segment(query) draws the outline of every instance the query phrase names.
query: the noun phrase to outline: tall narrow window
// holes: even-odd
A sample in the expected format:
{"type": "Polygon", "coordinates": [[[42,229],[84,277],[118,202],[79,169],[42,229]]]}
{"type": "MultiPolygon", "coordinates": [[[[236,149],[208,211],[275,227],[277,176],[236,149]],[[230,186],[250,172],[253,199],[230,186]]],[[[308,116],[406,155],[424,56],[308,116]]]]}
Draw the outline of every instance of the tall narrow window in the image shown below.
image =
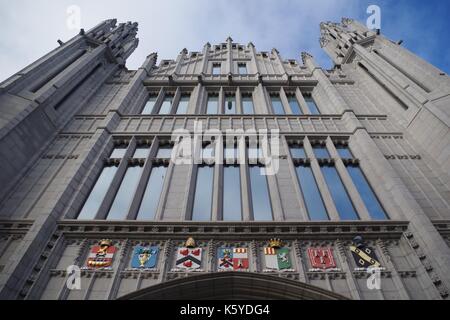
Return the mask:
{"type": "Polygon", "coordinates": [[[166,95],[163,101],[159,110],[159,114],[168,114],[171,112],[173,97],[173,95],[166,95]]]}
{"type": "Polygon", "coordinates": [[[342,145],[338,145],[337,144],[336,149],[339,155],[342,159],[353,159],[353,156],[351,152],[348,147],[342,145]]]}
{"type": "Polygon", "coordinates": [[[322,172],[334,202],[339,215],[342,220],[358,220],[359,218],[357,214],[346,190],[341,180],[335,167],[323,166],[321,168],[322,172]]]}
{"type": "Polygon", "coordinates": [[[225,98],[225,114],[236,114],[236,109],[235,96],[231,95],[227,95],[225,98]]]}
{"type": "Polygon", "coordinates": [[[180,98],[177,109],[176,114],[186,114],[187,112],[189,102],[190,98],[190,95],[182,95],[180,98]]]}
{"type": "Polygon", "coordinates": [[[296,167],[297,176],[303,196],[308,213],[309,218],[314,221],[329,220],[322,198],[312,171],[310,166],[305,166],[301,165],[296,167]]]}
{"type": "Polygon", "coordinates": [[[290,148],[292,158],[298,159],[302,159],[306,158],[306,155],[303,146],[297,145],[292,145],[290,148]]]}
{"type": "Polygon", "coordinates": [[[124,157],[127,150],[127,146],[122,146],[114,148],[109,158],[114,159],[122,159],[124,157]]]}
{"type": "Polygon", "coordinates": [[[247,73],[247,67],[245,63],[239,63],[238,66],[238,70],[240,75],[247,75],[248,71],[247,73]]]}
{"type": "Polygon", "coordinates": [[[160,199],[163,186],[165,178],[167,171],[167,167],[163,166],[157,166],[152,168],[142,200],[140,207],[138,211],[137,220],[154,220],[158,206],[160,199]]]}
{"type": "Polygon", "coordinates": [[[251,96],[243,96],[242,101],[243,114],[254,114],[254,109],[253,100],[251,96]]]}
{"type": "Polygon", "coordinates": [[[206,166],[199,166],[197,172],[197,178],[194,197],[194,202],[192,214],[192,221],[208,221],[211,219],[212,207],[213,184],[214,172],[214,167],[206,166]]]}
{"type": "Polygon", "coordinates": [[[214,63],[212,67],[212,74],[215,75],[220,75],[221,73],[221,64],[219,63],[214,63]]]}
{"type": "Polygon", "coordinates": [[[242,220],[241,201],[240,174],[240,170],[239,166],[224,166],[223,199],[223,220],[228,221],[238,221],[242,220]]]}
{"type": "Polygon", "coordinates": [[[278,115],[282,115],[285,114],[285,111],[281,100],[279,96],[272,95],[271,98],[272,107],[274,114],[278,115]]]}
{"type": "Polygon", "coordinates": [[[134,195],[135,190],[142,172],[143,167],[137,166],[128,167],[119,189],[116,194],[115,198],[107,216],[106,220],[117,220],[126,219],[130,205],[134,195]]]}
{"type": "Polygon", "coordinates": [[[149,154],[150,148],[149,146],[138,146],[135,151],[133,155],[133,158],[138,159],[145,159],[147,158],[149,154]]]}
{"type": "Polygon", "coordinates": [[[256,166],[249,166],[250,175],[250,179],[252,203],[253,217],[255,221],[273,221],[272,211],[267,180],[266,175],[261,174],[266,170],[262,167],[256,166]]]}
{"type": "Polygon", "coordinates": [[[289,105],[293,114],[296,115],[301,115],[302,113],[300,106],[296,97],[292,95],[287,97],[289,98],[288,99],[289,105]]]}
{"type": "Polygon", "coordinates": [[[330,156],[327,150],[326,146],[325,146],[318,145],[313,147],[314,153],[316,157],[316,158],[321,159],[326,159],[330,158],[330,156]]]}
{"type": "Polygon", "coordinates": [[[108,167],[104,167],[93,188],[90,193],[88,198],[79,214],[77,219],[94,219],[107,192],[117,170],[117,166],[110,166],[108,167]]]}
{"type": "Polygon", "coordinates": [[[156,158],[161,159],[170,159],[172,154],[172,146],[168,145],[163,145],[159,147],[158,150],[156,157],[156,158]]]}
{"type": "Polygon", "coordinates": [[[305,100],[309,110],[312,115],[316,115],[320,114],[320,112],[313,98],[308,96],[304,98],[306,99],[305,100]]]}
{"type": "Polygon", "coordinates": [[[207,108],[207,114],[218,114],[219,112],[219,101],[218,96],[214,95],[208,95],[207,108]]]}
{"type": "Polygon", "coordinates": [[[145,115],[147,114],[151,114],[154,108],[155,103],[157,98],[156,95],[152,95],[146,103],[146,104],[143,109],[141,113],[141,114],[145,115]]]}

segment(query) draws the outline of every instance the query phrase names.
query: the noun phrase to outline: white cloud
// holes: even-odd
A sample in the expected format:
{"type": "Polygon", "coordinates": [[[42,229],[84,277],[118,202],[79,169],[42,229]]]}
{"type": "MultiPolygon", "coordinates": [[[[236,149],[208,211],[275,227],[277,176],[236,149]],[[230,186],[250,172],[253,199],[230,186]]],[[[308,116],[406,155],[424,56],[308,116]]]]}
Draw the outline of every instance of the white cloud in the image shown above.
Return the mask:
{"type": "Polygon", "coordinates": [[[129,59],[127,66],[132,69],[139,67],[149,53],[157,51],[160,59],[175,59],[178,53],[185,47],[190,51],[201,51],[205,42],[215,43],[222,42],[230,35],[234,41],[246,44],[251,40],[258,50],[278,49],[284,58],[299,58],[301,51],[310,51],[325,68],[331,65],[317,42],[320,34],[319,25],[321,21],[340,21],[342,16],[361,16],[356,0],[336,1],[329,0],[301,1],[287,1],[229,0],[209,1],[205,0],[139,1],[110,0],[106,1],[83,1],[53,0],[27,1],[21,0],[10,2],[0,0],[1,9],[0,14],[0,81],[8,77],[42,56],[57,46],[57,38],[66,41],[78,32],[66,28],[67,7],[74,4],[81,8],[81,26],[88,30],[103,20],[117,17],[118,22],[135,21],[139,23],[139,46],[129,59]]]}

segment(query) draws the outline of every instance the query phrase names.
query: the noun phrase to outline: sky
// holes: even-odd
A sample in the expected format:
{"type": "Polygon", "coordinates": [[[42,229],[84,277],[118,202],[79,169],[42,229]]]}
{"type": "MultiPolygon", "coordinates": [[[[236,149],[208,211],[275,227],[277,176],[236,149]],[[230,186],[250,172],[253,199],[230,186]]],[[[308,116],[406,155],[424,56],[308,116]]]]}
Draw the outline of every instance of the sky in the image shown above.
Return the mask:
{"type": "Polygon", "coordinates": [[[0,81],[4,80],[58,46],[57,39],[67,41],[80,31],[69,27],[67,22],[73,21],[73,16],[66,10],[74,4],[80,8],[80,26],[87,31],[105,19],[117,18],[118,22],[135,21],[139,23],[139,46],[127,62],[128,69],[137,69],[149,53],[158,52],[159,59],[174,59],[183,48],[193,51],[201,51],[206,42],[213,44],[224,42],[229,35],[236,42],[246,45],[251,41],[258,51],[269,51],[276,47],[283,58],[300,60],[300,52],[305,51],[311,53],[323,68],[332,68],[331,62],[319,45],[320,30],[319,25],[322,21],[340,22],[342,17],[349,17],[364,23],[370,15],[366,12],[369,5],[378,5],[381,10],[381,30],[384,35],[395,41],[402,39],[404,46],[447,73],[450,71],[450,46],[448,33],[450,29],[450,1],[444,0],[294,0],[146,0],[80,0],[0,0],[0,81]]]}

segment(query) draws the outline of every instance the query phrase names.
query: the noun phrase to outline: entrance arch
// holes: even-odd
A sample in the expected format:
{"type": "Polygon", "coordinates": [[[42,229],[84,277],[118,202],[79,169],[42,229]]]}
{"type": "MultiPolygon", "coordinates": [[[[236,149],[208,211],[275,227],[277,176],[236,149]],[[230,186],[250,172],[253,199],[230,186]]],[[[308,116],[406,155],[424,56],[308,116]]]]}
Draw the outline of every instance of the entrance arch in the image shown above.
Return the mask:
{"type": "Polygon", "coordinates": [[[218,300],[222,299],[231,300],[329,300],[335,300],[348,299],[342,295],[307,284],[288,279],[265,274],[241,272],[220,272],[208,274],[194,275],[179,279],[169,281],[162,283],[136,291],[121,297],[120,300],[155,300],[159,299],[164,300],[218,300]]]}

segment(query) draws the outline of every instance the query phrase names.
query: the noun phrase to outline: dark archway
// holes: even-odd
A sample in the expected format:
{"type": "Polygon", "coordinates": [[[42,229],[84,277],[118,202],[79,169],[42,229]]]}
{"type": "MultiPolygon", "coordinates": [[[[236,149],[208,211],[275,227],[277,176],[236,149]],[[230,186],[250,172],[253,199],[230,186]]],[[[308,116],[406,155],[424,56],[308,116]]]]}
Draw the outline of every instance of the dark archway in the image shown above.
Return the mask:
{"type": "Polygon", "coordinates": [[[247,299],[254,300],[333,300],[349,299],[341,295],[307,284],[292,280],[271,275],[254,273],[234,272],[219,272],[210,274],[194,275],[179,279],[169,281],[136,291],[120,298],[120,300],[153,300],[157,299],[166,300],[202,300],[206,299],[211,300],[223,299],[236,300],[243,300],[247,299]]]}

